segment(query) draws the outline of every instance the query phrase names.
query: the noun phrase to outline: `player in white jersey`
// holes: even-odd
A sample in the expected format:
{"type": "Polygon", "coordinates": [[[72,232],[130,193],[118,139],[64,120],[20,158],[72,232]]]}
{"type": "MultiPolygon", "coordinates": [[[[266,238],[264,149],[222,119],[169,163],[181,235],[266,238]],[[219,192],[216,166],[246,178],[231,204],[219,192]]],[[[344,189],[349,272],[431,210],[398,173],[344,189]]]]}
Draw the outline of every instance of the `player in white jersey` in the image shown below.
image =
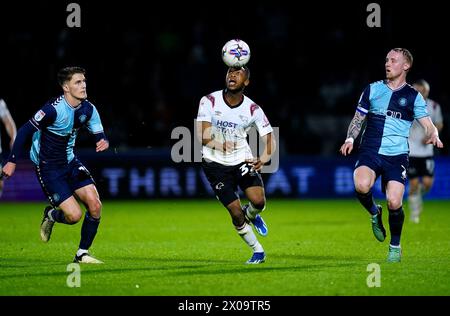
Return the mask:
{"type": "MultiPolygon", "coordinates": [[[[425,129],[416,121],[414,121],[411,129],[409,138],[410,156],[410,162],[408,171],[409,185],[409,192],[408,199],[410,211],[410,220],[415,223],[419,223],[419,217],[423,207],[422,196],[430,190],[433,184],[434,178],[434,169],[435,163],[433,158],[434,154],[434,150],[433,145],[425,143],[426,139],[425,129]]],[[[440,105],[436,102],[428,98],[430,90],[430,85],[423,79],[418,81],[413,85],[415,89],[421,93],[427,104],[427,110],[433,123],[434,123],[439,132],[443,129],[443,118],[440,105]]]]}
{"type": "Polygon", "coordinates": [[[265,261],[265,252],[249,224],[251,222],[258,233],[263,236],[267,235],[268,229],[259,213],[265,209],[266,200],[260,172],[264,164],[268,162],[275,149],[275,141],[272,128],[262,109],[242,93],[249,83],[250,71],[246,66],[241,68],[229,68],[226,77],[226,89],[214,92],[202,98],[200,102],[197,119],[197,129],[198,137],[203,146],[202,152],[203,156],[202,167],[208,180],[218,199],[226,207],[230,214],[237,232],[253,251],[253,256],[246,262],[250,264],[257,264],[265,261]],[[265,143],[264,153],[259,157],[254,158],[247,140],[247,132],[254,126],[265,143]],[[242,206],[237,191],[239,186],[249,200],[248,205],[242,206]]]}
{"type": "MultiPolygon", "coordinates": [[[[0,98],[0,118],[4,125],[10,139],[10,148],[12,148],[17,132],[16,126],[14,121],[10,113],[4,100],[0,98]]],[[[3,190],[4,185],[4,181],[0,176],[0,197],[1,197],[3,190]]],[[[1,134],[0,136],[0,156],[2,152],[1,141],[1,134]]],[[[2,161],[0,158],[0,170],[2,170],[2,161]]]]}

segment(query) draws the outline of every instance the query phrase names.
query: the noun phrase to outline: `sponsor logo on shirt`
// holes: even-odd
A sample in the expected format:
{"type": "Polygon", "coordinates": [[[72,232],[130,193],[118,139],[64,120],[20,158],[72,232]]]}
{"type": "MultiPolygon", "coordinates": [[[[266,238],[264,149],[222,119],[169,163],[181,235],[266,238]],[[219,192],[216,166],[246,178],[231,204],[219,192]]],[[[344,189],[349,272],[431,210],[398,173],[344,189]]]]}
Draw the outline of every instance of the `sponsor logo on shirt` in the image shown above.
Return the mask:
{"type": "Polygon", "coordinates": [[[46,114],[44,111],[40,110],[35,114],[34,119],[37,122],[41,121],[46,114]]]}

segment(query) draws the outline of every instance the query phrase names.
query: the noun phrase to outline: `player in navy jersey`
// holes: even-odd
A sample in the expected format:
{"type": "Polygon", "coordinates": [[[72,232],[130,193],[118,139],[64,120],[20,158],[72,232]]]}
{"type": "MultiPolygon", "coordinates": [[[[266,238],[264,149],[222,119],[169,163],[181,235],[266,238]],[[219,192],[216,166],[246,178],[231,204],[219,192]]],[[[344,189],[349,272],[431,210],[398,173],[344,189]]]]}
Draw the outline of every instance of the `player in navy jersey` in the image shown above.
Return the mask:
{"type": "Polygon", "coordinates": [[[81,230],[81,238],[78,250],[73,262],[88,263],[103,263],[94,257],[88,251],[95,237],[100,221],[102,205],[93,178],[87,169],[77,158],[74,154],[73,149],[79,129],[85,127],[94,135],[96,143],[96,151],[100,152],[108,149],[109,143],[106,138],[98,112],[94,105],[87,100],[85,69],[78,67],[65,67],[58,72],[58,81],[63,90],[63,95],[54,100],[47,103],[24,125],[19,130],[7,163],[3,168],[3,175],[10,178],[15,171],[17,158],[23,149],[28,139],[32,138],[30,157],[35,166],[37,176],[43,190],[50,202],[51,206],[46,207],[41,225],[41,238],[44,242],[48,242],[55,222],[72,225],[80,221],[83,214],[77,199],[85,205],[87,209],[81,230]]]}
{"type": "Polygon", "coordinates": [[[272,128],[262,109],[243,93],[249,82],[250,71],[247,67],[229,68],[226,77],[226,89],[217,91],[203,97],[200,102],[197,118],[197,136],[202,145],[202,152],[203,156],[202,167],[207,178],[218,199],[228,211],[237,232],[248,246],[253,250],[253,255],[246,263],[251,264],[259,264],[264,262],[266,258],[264,250],[255,235],[250,224],[255,228],[256,232],[263,236],[268,235],[268,228],[260,214],[265,209],[266,203],[263,182],[259,172],[270,159],[275,150],[276,145],[272,128]],[[247,133],[252,127],[256,128],[266,144],[264,151],[259,158],[254,158],[247,140],[247,133]],[[239,186],[249,200],[247,205],[242,206],[237,191],[239,186]]]}
{"type": "Polygon", "coordinates": [[[377,240],[384,241],[386,237],[386,232],[382,223],[382,207],[375,204],[372,193],[372,188],[377,178],[382,177],[382,189],[386,196],[389,213],[389,225],[391,237],[387,261],[392,262],[399,262],[401,258],[401,251],[400,240],[404,218],[402,204],[408,167],[408,158],[409,150],[408,143],[409,131],[415,118],[424,128],[426,132],[426,142],[442,149],[443,145],[439,138],[438,131],[427,113],[425,101],[421,94],[406,82],[406,77],[413,64],[413,57],[407,49],[401,48],[394,48],[388,52],[385,62],[386,80],[375,82],[366,87],[360,98],[357,109],[348,129],[347,138],[339,151],[345,156],[352,152],[355,140],[360,133],[364,124],[366,124],[362,137],[354,173],[354,182],[357,196],[360,202],[371,215],[372,230],[377,240]]]}

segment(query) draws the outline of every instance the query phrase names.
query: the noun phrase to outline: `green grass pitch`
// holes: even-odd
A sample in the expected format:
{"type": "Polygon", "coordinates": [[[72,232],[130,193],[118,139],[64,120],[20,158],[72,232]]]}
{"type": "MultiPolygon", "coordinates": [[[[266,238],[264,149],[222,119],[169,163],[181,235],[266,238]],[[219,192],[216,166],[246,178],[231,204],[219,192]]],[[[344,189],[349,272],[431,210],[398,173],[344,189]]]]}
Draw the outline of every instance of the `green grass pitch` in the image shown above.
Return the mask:
{"type": "MultiPolygon", "coordinates": [[[[139,295],[162,296],[256,296],[346,295],[450,295],[450,201],[426,201],[420,225],[409,223],[407,211],[402,237],[403,259],[399,264],[386,263],[389,235],[385,242],[380,243],[373,237],[367,212],[360,206],[356,199],[335,201],[269,200],[263,216],[270,229],[268,237],[258,237],[268,255],[266,263],[259,265],[244,265],[252,253],[236,233],[226,210],[215,199],[205,200],[179,200],[104,202],[102,221],[91,252],[106,263],[102,265],[81,265],[80,287],[68,287],[66,281],[71,273],[66,270],[78,246],[81,223],[72,226],[56,225],[49,243],[43,244],[39,238],[39,229],[44,203],[0,203],[0,295],[139,295]],[[370,263],[380,264],[380,287],[368,287],[366,280],[373,271],[366,271],[370,263]]],[[[383,219],[387,225],[387,211],[383,219]]]]}

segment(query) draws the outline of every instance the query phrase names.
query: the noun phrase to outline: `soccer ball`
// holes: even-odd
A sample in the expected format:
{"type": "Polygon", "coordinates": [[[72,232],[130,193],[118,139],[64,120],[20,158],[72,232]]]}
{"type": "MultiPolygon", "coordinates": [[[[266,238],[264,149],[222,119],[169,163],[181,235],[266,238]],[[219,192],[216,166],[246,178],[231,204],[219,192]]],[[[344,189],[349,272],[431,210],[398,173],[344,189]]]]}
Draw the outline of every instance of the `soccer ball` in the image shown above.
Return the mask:
{"type": "Polygon", "coordinates": [[[239,39],[234,39],[229,41],[223,46],[222,53],[222,58],[225,64],[230,67],[241,67],[245,65],[249,62],[251,54],[250,53],[250,49],[247,43],[239,39]]]}

